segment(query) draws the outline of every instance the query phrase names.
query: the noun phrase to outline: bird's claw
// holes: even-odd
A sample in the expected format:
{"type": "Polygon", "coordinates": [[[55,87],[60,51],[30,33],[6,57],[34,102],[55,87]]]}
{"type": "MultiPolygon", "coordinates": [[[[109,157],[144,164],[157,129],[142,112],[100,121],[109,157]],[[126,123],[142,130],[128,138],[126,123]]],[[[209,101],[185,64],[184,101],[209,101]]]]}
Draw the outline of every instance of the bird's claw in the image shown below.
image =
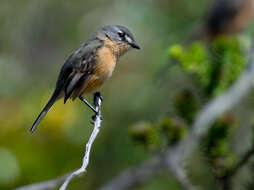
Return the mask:
{"type": "MultiPolygon", "coordinates": [[[[99,105],[99,100],[102,101],[103,101],[103,98],[100,92],[95,92],[94,95],[94,103],[95,107],[98,107],[99,105]]],[[[100,115],[99,111],[95,111],[95,109],[93,110],[95,113],[96,114],[91,117],[92,121],[90,121],[90,122],[93,126],[98,115],[100,118],[100,120],[102,120],[102,116],[100,115]]]]}
{"type": "Polygon", "coordinates": [[[100,92],[95,92],[94,95],[94,104],[95,106],[99,106],[98,103],[99,98],[102,102],[103,100],[103,98],[100,92]]]}
{"type": "Polygon", "coordinates": [[[102,102],[103,100],[103,98],[100,92],[95,92],[94,96],[101,99],[102,102]]]}

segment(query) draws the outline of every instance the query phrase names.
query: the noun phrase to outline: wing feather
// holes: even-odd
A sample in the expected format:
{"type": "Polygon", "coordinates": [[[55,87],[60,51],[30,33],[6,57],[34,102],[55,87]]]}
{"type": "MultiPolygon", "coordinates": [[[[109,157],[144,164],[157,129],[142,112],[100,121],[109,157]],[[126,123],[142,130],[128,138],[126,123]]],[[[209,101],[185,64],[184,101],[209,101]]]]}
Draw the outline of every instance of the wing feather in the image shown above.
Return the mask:
{"type": "Polygon", "coordinates": [[[97,39],[92,42],[90,40],[89,43],[84,44],[68,58],[63,67],[59,76],[58,82],[59,84],[63,84],[63,89],[65,93],[64,102],[65,103],[71,96],[73,100],[80,95],[80,94],[93,73],[94,69],[96,65],[96,53],[98,49],[102,46],[103,42],[97,39]]]}

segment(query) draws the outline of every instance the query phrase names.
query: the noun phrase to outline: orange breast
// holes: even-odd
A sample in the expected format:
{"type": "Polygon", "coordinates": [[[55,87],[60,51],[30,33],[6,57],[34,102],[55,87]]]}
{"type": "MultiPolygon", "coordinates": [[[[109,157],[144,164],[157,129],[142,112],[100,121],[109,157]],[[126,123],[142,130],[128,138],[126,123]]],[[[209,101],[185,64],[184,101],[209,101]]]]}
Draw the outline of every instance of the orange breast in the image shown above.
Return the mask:
{"type": "Polygon", "coordinates": [[[106,80],[110,78],[115,68],[117,59],[115,55],[113,53],[111,49],[105,46],[104,46],[98,50],[98,54],[96,67],[94,73],[86,86],[82,92],[82,94],[89,93],[91,93],[97,90],[106,80]]]}

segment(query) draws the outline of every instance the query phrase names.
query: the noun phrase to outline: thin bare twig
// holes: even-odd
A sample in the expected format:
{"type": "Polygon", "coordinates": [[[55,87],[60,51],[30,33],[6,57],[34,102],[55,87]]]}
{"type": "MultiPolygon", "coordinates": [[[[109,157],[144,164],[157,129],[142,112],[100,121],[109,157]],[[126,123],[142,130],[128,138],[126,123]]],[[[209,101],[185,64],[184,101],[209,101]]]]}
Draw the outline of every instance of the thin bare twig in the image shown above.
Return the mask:
{"type": "Polygon", "coordinates": [[[89,163],[90,153],[93,143],[97,136],[100,130],[102,119],[101,111],[101,107],[102,99],[101,98],[97,98],[98,102],[95,102],[96,108],[95,108],[97,113],[95,117],[94,126],[93,132],[92,133],[87,144],[86,145],[86,150],[85,155],[83,159],[83,162],[81,168],[75,171],[68,176],[60,188],[60,190],[66,190],[68,185],[72,179],[77,177],[85,173],[86,173],[86,169],[89,163]]]}
{"type": "Polygon", "coordinates": [[[89,163],[90,153],[93,143],[97,136],[100,130],[102,119],[101,110],[101,106],[102,100],[101,98],[97,98],[98,102],[95,102],[96,108],[95,108],[97,113],[95,117],[94,126],[94,128],[92,133],[87,144],[86,145],[86,150],[85,155],[83,159],[82,167],[70,174],[66,179],[62,185],[59,190],[66,190],[68,185],[72,179],[77,177],[85,173],[86,173],[86,169],[89,163]]]}
{"type": "Polygon", "coordinates": [[[82,174],[86,173],[86,169],[89,163],[90,153],[93,143],[97,136],[100,130],[102,119],[101,109],[102,99],[101,97],[95,97],[95,109],[97,113],[95,116],[94,125],[94,127],[91,135],[87,144],[86,145],[86,151],[83,160],[81,168],[80,168],[76,170],[71,173],[59,178],[52,180],[44,182],[38,183],[17,188],[14,190],[50,190],[55,188],[60,185],[61,185],[60,189],[58,190],[66,190],[71,180],[82,175],[82,174]]]}
{"type": "Polygon", "coordinates": [[[49,181],[43,182],[38,183],[24,186],[14,189],[15,190],[51,190],[62,184],[70,174],[68,174],[66,175],[49,181]]]}

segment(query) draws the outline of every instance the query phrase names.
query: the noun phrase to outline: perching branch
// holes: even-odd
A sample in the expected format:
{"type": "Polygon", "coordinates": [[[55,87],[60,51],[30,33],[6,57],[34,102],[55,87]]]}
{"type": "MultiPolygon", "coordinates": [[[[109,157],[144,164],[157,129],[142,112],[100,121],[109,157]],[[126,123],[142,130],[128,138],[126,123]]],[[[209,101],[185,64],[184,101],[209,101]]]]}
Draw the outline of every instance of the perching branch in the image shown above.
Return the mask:
{"type": "Polygon", "coordinates": [[[95,109],[97,113],[95,116],[94,121],[94,127],[91,135],[87,144],[86,145],[86,151],[83,160],[81,168],[78,169],[71,173],[57,179],[40,183],[30,185],[22,187],[15,189],[16,190],[48,190],[53,189],[62,184],[59,190],[66,190],[71,180],[82,175],[82,174],[86,173],[86,169],[89,163],[90,153],[93,143],[97,136],[100,130],[102,120],[101,107],[102,102],[102,98],[100,95],[96,94],[95,95],[94,99],[95,109]]]}
{"type": "Polygon", "coordinates": [[[100,96],[98,97],[97,98],[95,94],[95,100],[94,102],[96,107],[95,108],[97,113],[95,116],[94,124],[94,128],[92,133],[86,146],[86,150],[85,154],[81,168],[75,171],[68,176],[60,188],[60,190],[66,190],[68,185],[72,179],[77,177],[83,174],[84,173],[86,173],[86,169],[89,163],[90,153],[93,143],[97,136],[100,130],[102,119],[101,110],[101,106],[102,100],[100,96]]]}

